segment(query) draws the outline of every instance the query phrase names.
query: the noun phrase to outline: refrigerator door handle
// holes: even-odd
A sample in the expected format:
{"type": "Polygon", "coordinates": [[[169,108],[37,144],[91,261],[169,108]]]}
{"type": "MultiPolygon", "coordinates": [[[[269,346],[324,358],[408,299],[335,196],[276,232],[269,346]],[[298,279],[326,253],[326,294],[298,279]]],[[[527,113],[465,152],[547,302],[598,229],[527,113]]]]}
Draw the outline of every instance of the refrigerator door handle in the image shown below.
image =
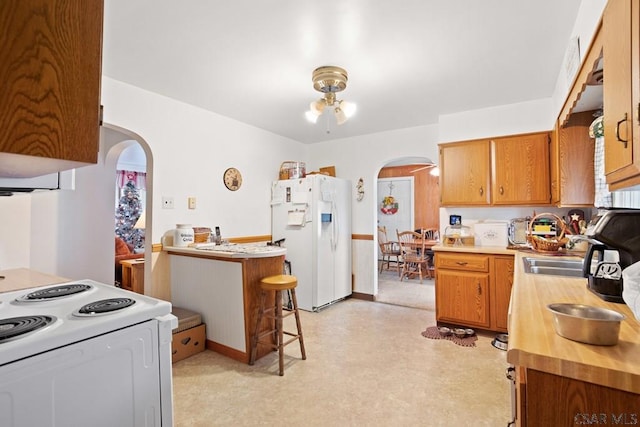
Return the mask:
{"type": "Polygon", "coordinates": [[[332,230],[331,243],[332,249],[335,253],[336,247],[337,249],[338,237],[338,228],[339,224],[338,223],[337,210],[335,204],[335,200],[333,200],[331,204],[332,216],[332,230]]]}

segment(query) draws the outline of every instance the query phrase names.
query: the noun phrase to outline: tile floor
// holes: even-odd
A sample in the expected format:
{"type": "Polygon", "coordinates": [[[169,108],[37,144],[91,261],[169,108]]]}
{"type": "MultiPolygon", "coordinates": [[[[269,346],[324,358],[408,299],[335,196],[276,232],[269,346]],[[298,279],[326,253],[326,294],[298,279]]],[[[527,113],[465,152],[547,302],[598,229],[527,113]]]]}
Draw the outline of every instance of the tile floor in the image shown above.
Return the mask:
{"type": "Polygon", "coordinates": [[[393,426],[404,425],[437,426],[505,426],[510,417],[509,384],[505,377],[506,353],[491,347],[492,335],[480,335],[475,348],[461,347],[450,341],[426,339],[420,333],[435,323],[434,311],[425,310],[348,298],[317,313],[301,312],[301,318],[308,360],[301,361],[299,347],[296,342],[285,348],[285,376],[277,376],[277,353],[269,354],[250,367],[210,351],[200,353],[173,365],[175,426],[252,426],[256,425],[327,426],[393,426]]]}

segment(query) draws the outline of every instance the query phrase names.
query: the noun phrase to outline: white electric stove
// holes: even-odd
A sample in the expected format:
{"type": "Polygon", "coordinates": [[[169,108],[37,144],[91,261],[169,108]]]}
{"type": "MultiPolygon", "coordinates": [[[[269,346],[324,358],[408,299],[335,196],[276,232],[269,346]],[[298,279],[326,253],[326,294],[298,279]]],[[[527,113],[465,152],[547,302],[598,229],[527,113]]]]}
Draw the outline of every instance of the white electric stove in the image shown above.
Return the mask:
{"type": "Polygon", "coordinates": [[[171,314],[171,303],[90,280],[80,280],[57,285],[0,293],[0,426],[20,427],[25,426],[171,426],[173,422],[171,366],[171,347],[172,331],[177,325],[177,318],[171,314]]]}

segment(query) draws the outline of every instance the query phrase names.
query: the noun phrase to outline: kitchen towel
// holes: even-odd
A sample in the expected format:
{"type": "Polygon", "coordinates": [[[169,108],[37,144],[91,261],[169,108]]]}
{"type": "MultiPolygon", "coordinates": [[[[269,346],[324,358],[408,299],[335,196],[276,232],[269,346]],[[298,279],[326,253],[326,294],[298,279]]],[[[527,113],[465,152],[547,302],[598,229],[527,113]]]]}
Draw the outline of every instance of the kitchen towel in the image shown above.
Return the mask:
{"type": "Polygon", "coordinates": [[[634,315],[640,321],[640,262],[636,262],[623,270],[622,275],[624,285],[622,295],[623,299],[634,315]]]}

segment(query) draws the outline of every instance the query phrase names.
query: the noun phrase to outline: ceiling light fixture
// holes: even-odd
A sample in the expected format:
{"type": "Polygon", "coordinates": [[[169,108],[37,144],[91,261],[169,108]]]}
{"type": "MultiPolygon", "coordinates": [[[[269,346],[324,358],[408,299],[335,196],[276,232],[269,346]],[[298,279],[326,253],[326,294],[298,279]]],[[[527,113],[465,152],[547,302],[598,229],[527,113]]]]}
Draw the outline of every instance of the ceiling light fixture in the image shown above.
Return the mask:
{"type": "Polygon", "coordinates": [[[312,78],[314,89],[324,94],[322,98],[310,104],[310,110],[305,113],[308,120],[313,123],[316,123],[318,118],[324,111],[327,106],[333,108],[338,126],[344,123],[355,113],[356,105],[336,98],[336,93],[345,90],[348,79],[347,71],[342,68],[334,66],[323,66],[314,70],[312,78]]]}

